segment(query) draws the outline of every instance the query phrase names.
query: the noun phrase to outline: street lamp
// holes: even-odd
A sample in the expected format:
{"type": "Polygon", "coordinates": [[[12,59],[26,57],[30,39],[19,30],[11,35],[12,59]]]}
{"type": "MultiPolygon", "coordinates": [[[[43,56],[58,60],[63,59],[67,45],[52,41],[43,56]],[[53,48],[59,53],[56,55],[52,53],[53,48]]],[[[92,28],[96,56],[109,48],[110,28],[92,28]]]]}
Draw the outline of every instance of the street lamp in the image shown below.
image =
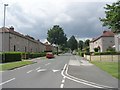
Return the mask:
{"type": "Polygon", "coordinates": [[[3,26],[5,29],[5,20],[6,12],[6,8],[8,5],[9,4],[4,4],[4,22],[3,26]]]}
{"type": "MultiPolygon", "coordinates": [[[[5,38],[4,35],[5,23],[6,10],[6,8],[8,5],[9,4],[4,4],[4,19],[2,31],[3,32],[2,37],[2,52],[6,51],[5,50],[4,43],[5,42],[4,39],[5,38]]],[[[3,60],[2,63],[5,59],[5,55],[3,53],[2,60],[3,60]]]]}

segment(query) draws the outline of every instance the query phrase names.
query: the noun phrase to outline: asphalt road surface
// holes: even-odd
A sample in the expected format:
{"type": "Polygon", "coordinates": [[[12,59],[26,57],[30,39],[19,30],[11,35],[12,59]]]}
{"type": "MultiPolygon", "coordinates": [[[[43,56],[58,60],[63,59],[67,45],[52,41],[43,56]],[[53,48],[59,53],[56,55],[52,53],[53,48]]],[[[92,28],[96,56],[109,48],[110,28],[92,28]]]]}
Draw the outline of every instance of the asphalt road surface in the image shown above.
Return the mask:
{"type": "Polygon", "coordinates": [[[2,73],[2,81],[0,84],[1,87],[2,85],[2,88],[101,88],[105,89],[112,88],[118,88],[118,80],[107,73],[101,70],[94,65],[90,63],[86,60],[84,60],[84,58],[66,53],[68,54],[65,54],[57,56],[53,59],[46,59],[42,60],[41,58],[34,59],[35,63],[36,61],[37,63],[12,70],[1,72],[0,73],[2,73]]]}

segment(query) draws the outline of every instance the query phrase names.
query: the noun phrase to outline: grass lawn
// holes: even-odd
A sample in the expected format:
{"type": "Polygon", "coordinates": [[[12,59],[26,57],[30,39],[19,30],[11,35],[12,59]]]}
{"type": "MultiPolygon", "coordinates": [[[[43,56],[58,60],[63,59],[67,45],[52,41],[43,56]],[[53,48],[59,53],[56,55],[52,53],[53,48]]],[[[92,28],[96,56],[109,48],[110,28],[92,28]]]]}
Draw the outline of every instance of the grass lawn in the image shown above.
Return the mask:
{"type": "MultiPolygon", "coordinates": [[[[92,63],[96,65],[98,67],[107,72],[113,76],[119,79],[120,79],[120,72],[118,69],[118,62],[104,62],[96,61],[92,61],[92,63]],[[119,71],[119,73],[117,72],[119,71]]],[[[119,64],[120,66],[120,63],[119,64]]]]}
{"type": "Polygon", "coordinates": [[[10,63],[0,64],[0,71],[9,70],[23,66],[35,63],[36,62],[28,61],[22,61],[18,62],[12,62],[10,63]]]}

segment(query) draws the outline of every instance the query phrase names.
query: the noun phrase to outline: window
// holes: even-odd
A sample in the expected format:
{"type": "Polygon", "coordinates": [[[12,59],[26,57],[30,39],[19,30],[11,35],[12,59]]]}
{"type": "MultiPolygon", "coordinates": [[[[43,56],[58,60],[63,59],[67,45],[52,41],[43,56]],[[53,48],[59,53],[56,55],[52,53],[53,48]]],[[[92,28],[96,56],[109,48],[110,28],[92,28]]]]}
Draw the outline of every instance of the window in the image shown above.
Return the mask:
{"type": "Polygon", "coordinates": [[[14,51],[16,51],[16,46],[14,44],[14,51]]]}
{"type": "Polygon", "coordinates": [[[25,53],[26,51],[26,46],[25,48],[25,53]]]}

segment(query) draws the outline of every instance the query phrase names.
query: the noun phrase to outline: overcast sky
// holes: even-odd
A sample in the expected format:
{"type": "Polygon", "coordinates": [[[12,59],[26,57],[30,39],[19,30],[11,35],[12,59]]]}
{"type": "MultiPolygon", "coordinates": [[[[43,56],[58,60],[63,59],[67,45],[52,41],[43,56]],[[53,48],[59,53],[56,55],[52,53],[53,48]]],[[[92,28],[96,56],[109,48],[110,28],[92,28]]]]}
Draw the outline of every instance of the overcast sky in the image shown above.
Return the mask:
{"type": "Polygon", "coordinates": [[[3,4],[6,3],[10,5],[6,8],[6,25],[7,27],[14,26],[16,31],[17,31],[26,35],[27,34],[34,37],[34,38],[39,39],[43,42],[44,42],[47,37],[47,33],[48,29],[52,28],[53,25],[60,25],[64,30],[65,34],[69,37],[72,35],[74,35],[78,38],[82,39],[87,38],[93,38],[99,36],[102,32],[103,30],[107,30],[107,28],[102,27],[102,23],[99,21],[99,17],[105,17],[104,8],[103,8],[106,4],[110,4],[117,1],[118,0],[0,0],[0,27],[4,26],[3,25],[3,4]],[[92,2],[87,2],[90,1],[92,2]]]}

